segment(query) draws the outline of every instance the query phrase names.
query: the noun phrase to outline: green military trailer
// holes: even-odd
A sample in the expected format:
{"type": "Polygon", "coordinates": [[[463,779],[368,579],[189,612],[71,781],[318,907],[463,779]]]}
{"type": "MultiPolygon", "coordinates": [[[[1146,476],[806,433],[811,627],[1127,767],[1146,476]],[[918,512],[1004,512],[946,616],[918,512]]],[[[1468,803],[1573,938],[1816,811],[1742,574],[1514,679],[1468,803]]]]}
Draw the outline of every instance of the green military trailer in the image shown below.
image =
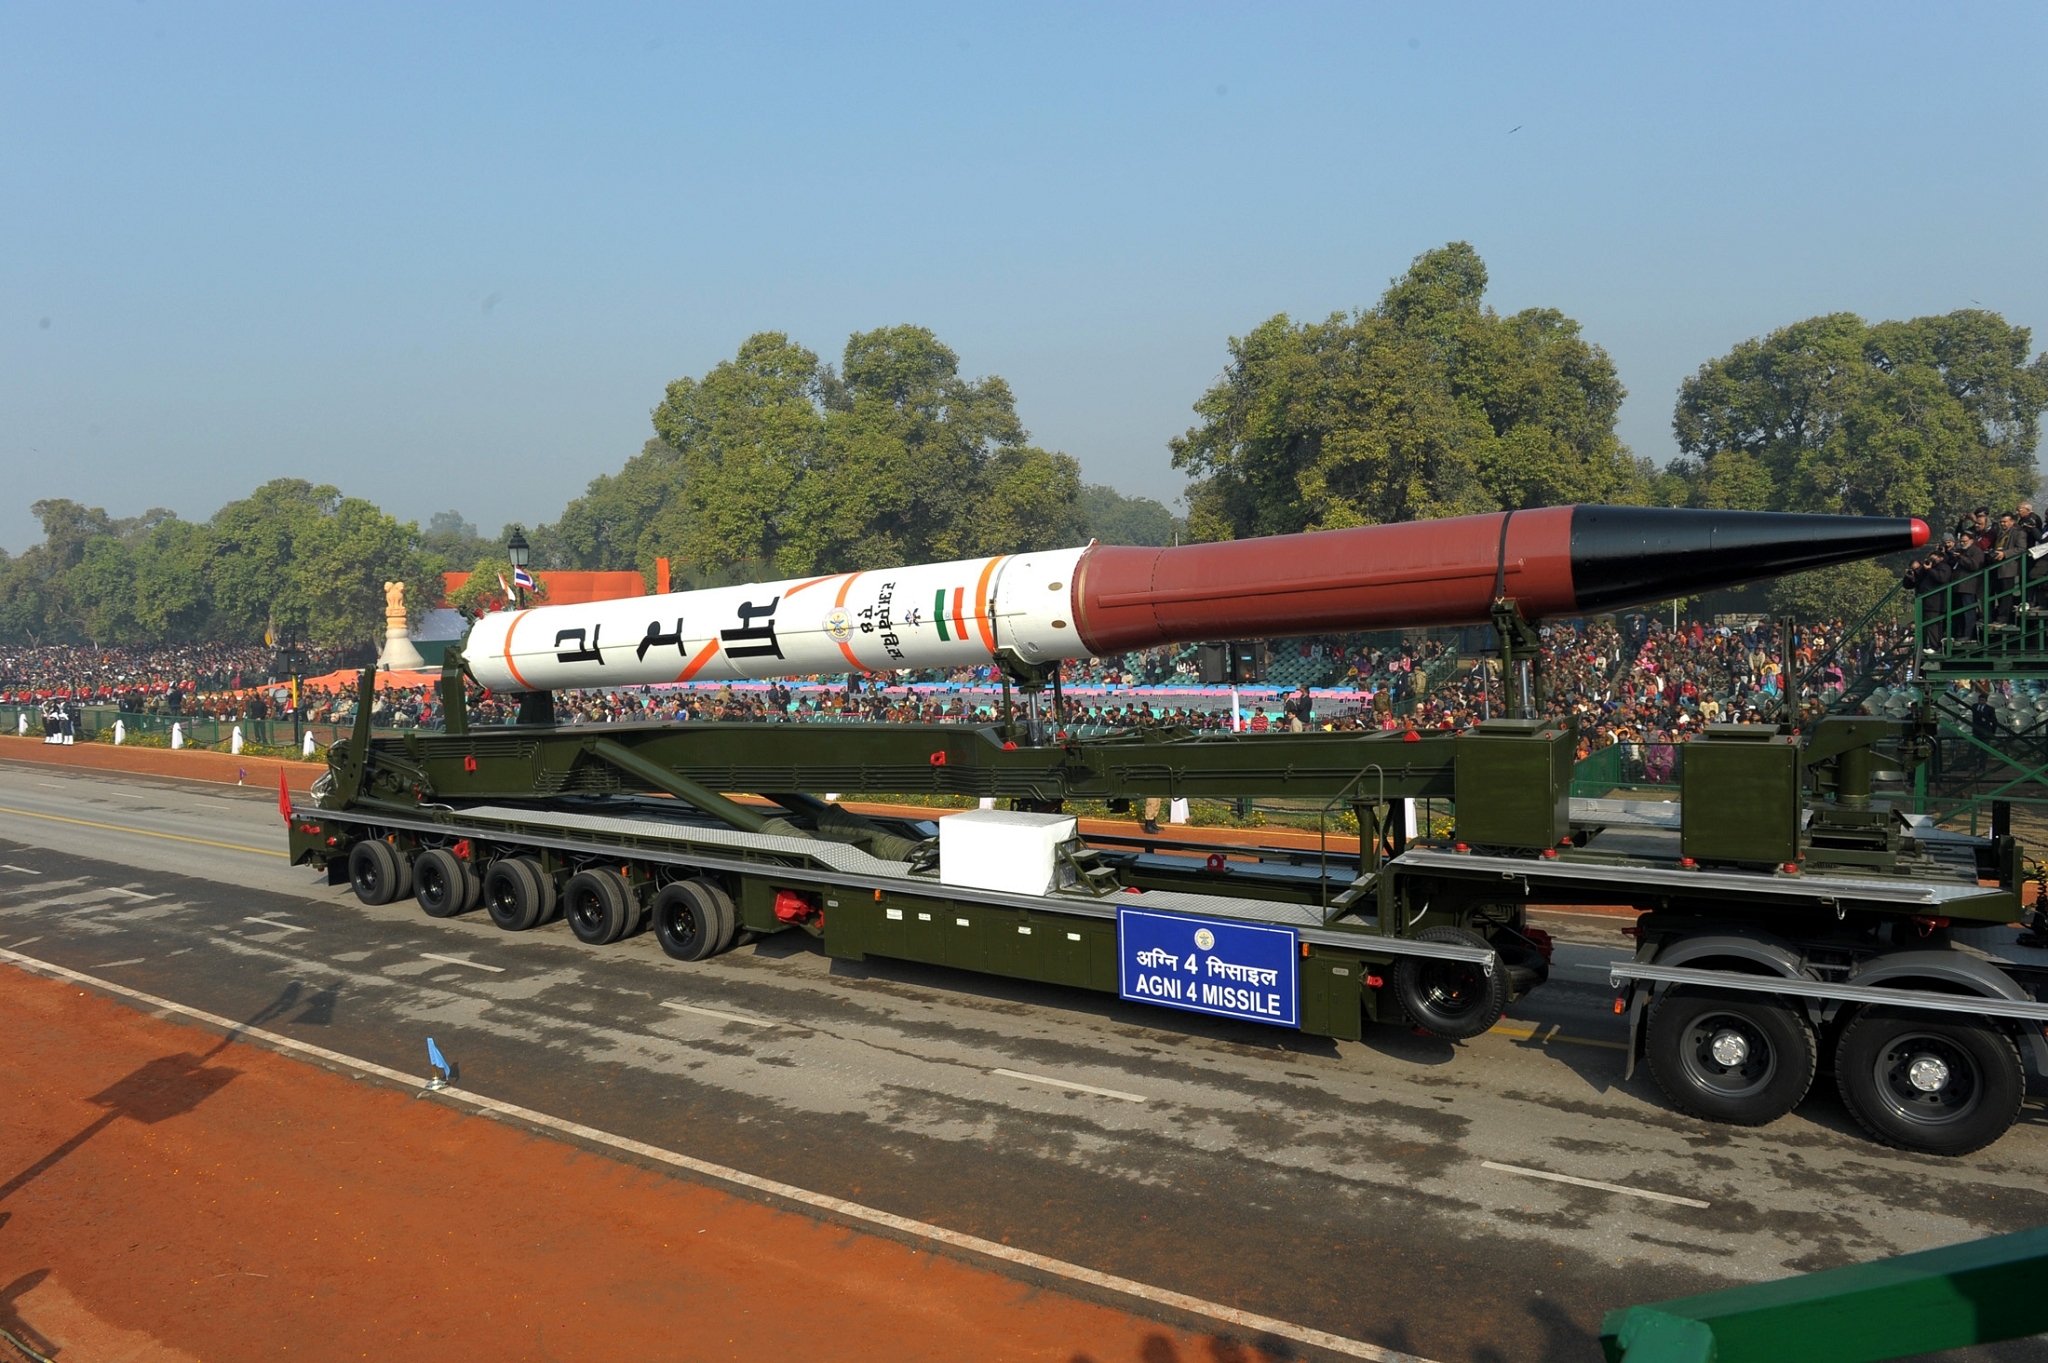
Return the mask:
{"type": "Polygon", "coordinates": [[[1675,1105],[1707,1120],[1761,1125],[1797,1106],[1825,1063],[1855,1116],[1875,1138],[1909,1149],[1960,1155],[1996,1140],[2016,1118],[2030,1067],[2048,1075],[2048,952],[2021,935],[2019,849],[2009,836],[1967,837],[1894,810],[1876,787],[1921,759],[1916,723],[1829,718],[1807,738],[1765,726],[1717,726],[1686,747],[1677,802],[1572,798],[1573,728],[1543,719],[1491,719],[1460,733],[1201,734],[1168,728],[1069,740],[1052,723],[1036,743],[1019,726],[669,723],[556,728],[543,692],[517,725],[469,726],[459,654],[442,679],[449,731],[372,738],[366,709],[289,825],[291,855],[374,904],[410,896],[435,917],[483,907],[500,929],[522,932],[561,916],[579,939],[598,947],[651,927],[668,956],[696,962],[766,933],[807,932],[836,958],[891,957],[1116,994],[1126,999],[1352,1040],[1390,1021],[1456,1040],[1481,1034],[1549,975],[1550,938],[1526,920],[1530,906],[1604,904],[1639,908],[1637,953],[1612,971],[1631,1046],[1675,1105]],[[1064,802],[1282,795],[1357,815],[1357,852],[1218,848],[1163,836],[1081,838],[1064,802]],[[835,790],[945,794],[1008,804],[931,821],[861,816],[821,797],[835,790]],[[1451,815],[1452,833],[1410,836],[1412,801],[1451,815]]]}

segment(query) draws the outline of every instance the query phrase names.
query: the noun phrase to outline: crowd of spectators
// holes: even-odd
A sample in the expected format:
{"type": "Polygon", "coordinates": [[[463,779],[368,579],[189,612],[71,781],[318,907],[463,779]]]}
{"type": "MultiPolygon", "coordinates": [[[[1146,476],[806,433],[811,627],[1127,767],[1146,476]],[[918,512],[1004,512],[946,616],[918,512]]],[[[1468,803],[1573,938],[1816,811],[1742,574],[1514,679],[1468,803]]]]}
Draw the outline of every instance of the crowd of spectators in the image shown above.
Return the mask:
{"type": "MultiPolygon", "coordinates": [[[[27,704],[49,699],[73,700],[83,704],[115,704],[136,713],[173,706],[172,713],[184,712],[202,696],[213,698],[263,685],[278,665],[279,653],[267,645],[197,644],[131,647],[54,644],[0,647],[0,703],[27,704]]],[[[292,656],[297,670],[315,675],[343,665],[349,658],[345,653],[303,650],[292,656]]]]}
{"type": "Polygon", "coordinates": [[[2036,552],[2048,537],[2030,502],[2022,502],[2013,510],[1994,517],[1983,505],[1961,518],[1939,542],[1931,545],[1905,572],[1904,585],[1919,598],[1921,613],[1927,624],[1922,640],[1924,652],[1933,656],[1958,646],[1983,646],[1992,635],[2018,628],[2021,617],[2048,610],[2048,577],[2036,552]]]}
{"type": "MultiPolygon", "coordinates": [[[[1576,717],[1584,753],[1614,744],[1663,745],[1683,741],[1709,723],[1778,717],[1786,653],[1774,624],[1754,621],[1672,623],[1645,614],[1543,625],[1533,696],[1541,713],[1576,717]]],[[[1235,720],[1249,731],[1459,728],[1508,709],[1508,688],[1519,686],[1484,652],[1457,653],[1453,634],[1389,638],[1284,640],[1273,649],[1272,671],[1317,689],[1243,688],[1235,720]]],[[[67,691],[84,702],[115,703],[127,712],[230,721],[272,719],[341,726],[354,722],[357,702],[353,683],[299,694],[270,679],[272,654],[265,648],[203,647],[133,650],[57,646],[0,653],[8,688],[0,700],[26,704],[67,691]]],[[[797,679],[765,685],[680,686],[557,693],[556,722],[570,726],[653,721],[988,723],[1000,717],[999,679],[981,667],[951,673],[797,679]]],[[[1234,720],[1229,698],[1194,677],[1195,650],[1182,648],[1071,663],[1062,671],[1065,705],[1056,724],[1069,733],[1170,725],[1200,731],[1226,730],[1234,720]]],[[[1892,666],[1911,650],[1909,628],[1889,625],[1845,642],[1838,622],[1799,627],[1789,652],[1794,673],[1808,682],[1801,701],[1810,707],[1873,665],[1892,666]]],[[[376,727],[440,729],[445,724],[438,687],[379,687],[371,716],[376,727]]],[[[470,688],[471,724],[506,724],[517,717],[517,699],[470,688]]]]}

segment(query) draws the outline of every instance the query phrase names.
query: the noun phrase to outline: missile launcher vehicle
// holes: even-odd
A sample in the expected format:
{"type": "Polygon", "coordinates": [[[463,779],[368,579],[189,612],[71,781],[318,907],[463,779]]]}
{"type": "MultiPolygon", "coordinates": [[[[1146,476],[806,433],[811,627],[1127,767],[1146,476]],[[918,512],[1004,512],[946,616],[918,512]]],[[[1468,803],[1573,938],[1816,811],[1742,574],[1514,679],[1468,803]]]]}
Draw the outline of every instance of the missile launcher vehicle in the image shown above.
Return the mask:
{"type": "Polygon", "coordinates": [[[1993,1142],[2015,1121],[2031,1070],[2048,1075],[2048,953],[2021,940],[2020,849],[2003,828],[1984,839],[1939,828],[1887,799],[1883,787],[1926,758],[1921,722],[1832,716],[1812,727],[1717,725],[1685,747],[1677,802],[1572,798],[1576,732],[1534,712],[1537,619],[1591,613],[1921,545],[1921,521],[1580,506],[1170,549],[1098,547],[488,615],[444,666],[445,732],[373,737],[366,706],[307,801],[289,809],[290,854],[375,904],[410,896],[436,917],[482,908],[501,930],[526,931],[558,917],[595,948],[650,928],[669,957],[697,962],[762,934],[804,931],[836,958],[891,957],[1116,994],[1134,1001],[1350,1040],[1391,1021],[1455,1040],[1481,1035],[1548,976],[1552,945],[1527,912],[1545,904],[1635,907],[1639,950],[1610,971],[1632,1068],[1644,1060],[1674,1105],[1706,1120],[1761,1125],[1793,1109],[1827,1067],[1855,1118],[1880,1141],[1958,1155],[1993,1142]],[[1168,642],[1485,620],[1499,629],[1511,714],[1456,732],[1205,733],[1152,728],[1074,739],[1063,726],[1059,661],[1168,642]],[[827,725],[689,722],[556,727],[552,689],[977,664],[1001,669],[1006,704],[996,724],[827,725]],[[1068,802],[1281,796],[1357,817],[1357,850],[1222,849],[1165,835],[1082,838],[1068,802]],[[839,791],[966,796],[1008,805],[923,820],[858,814],[824,797],[839,791]],[[468,682],[522,693],[519,723],[470,724],[468,682]],[[1450,833],[1408,833],[1416,802],[1450,817],[1450,833]]]}

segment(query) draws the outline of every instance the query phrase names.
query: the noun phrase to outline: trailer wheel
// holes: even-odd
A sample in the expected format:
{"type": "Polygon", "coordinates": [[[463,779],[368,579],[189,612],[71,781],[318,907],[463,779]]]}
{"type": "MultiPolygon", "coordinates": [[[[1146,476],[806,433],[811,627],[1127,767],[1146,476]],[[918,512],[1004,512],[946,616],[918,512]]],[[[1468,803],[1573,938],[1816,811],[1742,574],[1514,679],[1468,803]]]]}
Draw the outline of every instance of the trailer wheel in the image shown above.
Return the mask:
{"type": "Polygon", "coordinates": [[[1848,1111],[1875,1139],[1896,1147],[1948,1156],[1969,1154],[1999,1139],[2016,1120],[2025,1089],[2025,1076],[2018,1051],[2009,1035],[1986,1023],[1894,1011],[1879,1007],[1860,1012],[1842,1031],[1836,1047],[1836,1080],[1848,1111]]]}
{"type": "Polygon", "coordinates": [[[662,948],[672,958],[687,961],[704,960],[731,947],[735,934],[736,920],[731,899],[717,883],[701,878],[669,884],[656,896],[652,908],[653,928],[662,948]]]}
{"type": "Polygon", "coordinates": [[[366,905],[382,905],[390,903],[409,893],[411,877],[405,861],[391,845],[375,838],[356,843],[349,855],[348,866],[351,885],[360,902],[366,905]]]}
{"type": "MultiPolygon", "coordinates": [[[[1411,1019],[1425,1030],[1441,1038],[1456,1040],[1479,1036],[1498,1022],[1507,1007],[1509,980],[1505,964],[1496,956],[1491,973],[1465,962],[1408,956],[1398,959],[1391,972],[1396,995],[1411,1019]]],[[[1493,949],[1485,939],[1466,929],[1440,926],[1418,934],[1417,940],[1493,949]]]]}
{"type": "Polygon", "coordinates": [[[484,902],[492,921],[502,930],[514,932],[531,930],[545,920],[555,907],[553,882],[527,857],[510,857],[495,861],[486,873],[483,886],[484,902]]]}
{"type": "Polygon", "coordinates": [[[588,945],[606,945],[617,941],[637,925],[638,909],[635,894],[618,872],[600,868],[578,873],[570,878],[562,892],[563,915],[575,936],[588,945]]]}
{"type": "Polygon", "coordinates": [[[1779,999],[1718,991],[1678,988],[1660,994],[1648,1018],[1647,1058],[1658,1085],[1676,1107],[1698,1118],[1742,1126],[1761,1126],[1791,1112],[1808,1093],[1818,1061],[1814,1032],[1803,1015],[1779,999]]]}
{"type": "Polygon", "coordinates": [[[415,898],[424,912],[431,917],[446,918],[466,912],[475,906],[480,896],[480,884],[469,865],[446,849],[435,848],[422,853],[414,863],[415,898]]]}

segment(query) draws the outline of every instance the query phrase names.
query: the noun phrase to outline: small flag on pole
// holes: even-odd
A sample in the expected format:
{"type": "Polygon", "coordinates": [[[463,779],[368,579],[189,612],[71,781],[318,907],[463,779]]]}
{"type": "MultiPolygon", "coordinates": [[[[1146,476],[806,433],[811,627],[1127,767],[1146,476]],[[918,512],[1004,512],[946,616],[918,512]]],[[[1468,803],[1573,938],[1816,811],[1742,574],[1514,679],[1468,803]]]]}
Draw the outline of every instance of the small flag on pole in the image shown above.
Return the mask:
{"type": "Polygon", "coordinates": [[[422,1092],[434,1091],[446,1088],[452,1079],[452,1067],[442,1054],[433,1038],[429,1037],[427,1041],[427,1050],[430,1064],[439,1072],[429,1079],[422,1092]]]}
{"type": "Polygon", "coordinates": [[[289,825],[292,813],[292,806],[285,773],[281,767],[278,774],[278,803],[281,816],[285,822],[289,825]]]}
{"type": "Polygon", "coordinates": [[[534,589],[536,584],[532,575],[524,567],[514,567],[512,581],[515,587],[530,591],[534,589]]]}

